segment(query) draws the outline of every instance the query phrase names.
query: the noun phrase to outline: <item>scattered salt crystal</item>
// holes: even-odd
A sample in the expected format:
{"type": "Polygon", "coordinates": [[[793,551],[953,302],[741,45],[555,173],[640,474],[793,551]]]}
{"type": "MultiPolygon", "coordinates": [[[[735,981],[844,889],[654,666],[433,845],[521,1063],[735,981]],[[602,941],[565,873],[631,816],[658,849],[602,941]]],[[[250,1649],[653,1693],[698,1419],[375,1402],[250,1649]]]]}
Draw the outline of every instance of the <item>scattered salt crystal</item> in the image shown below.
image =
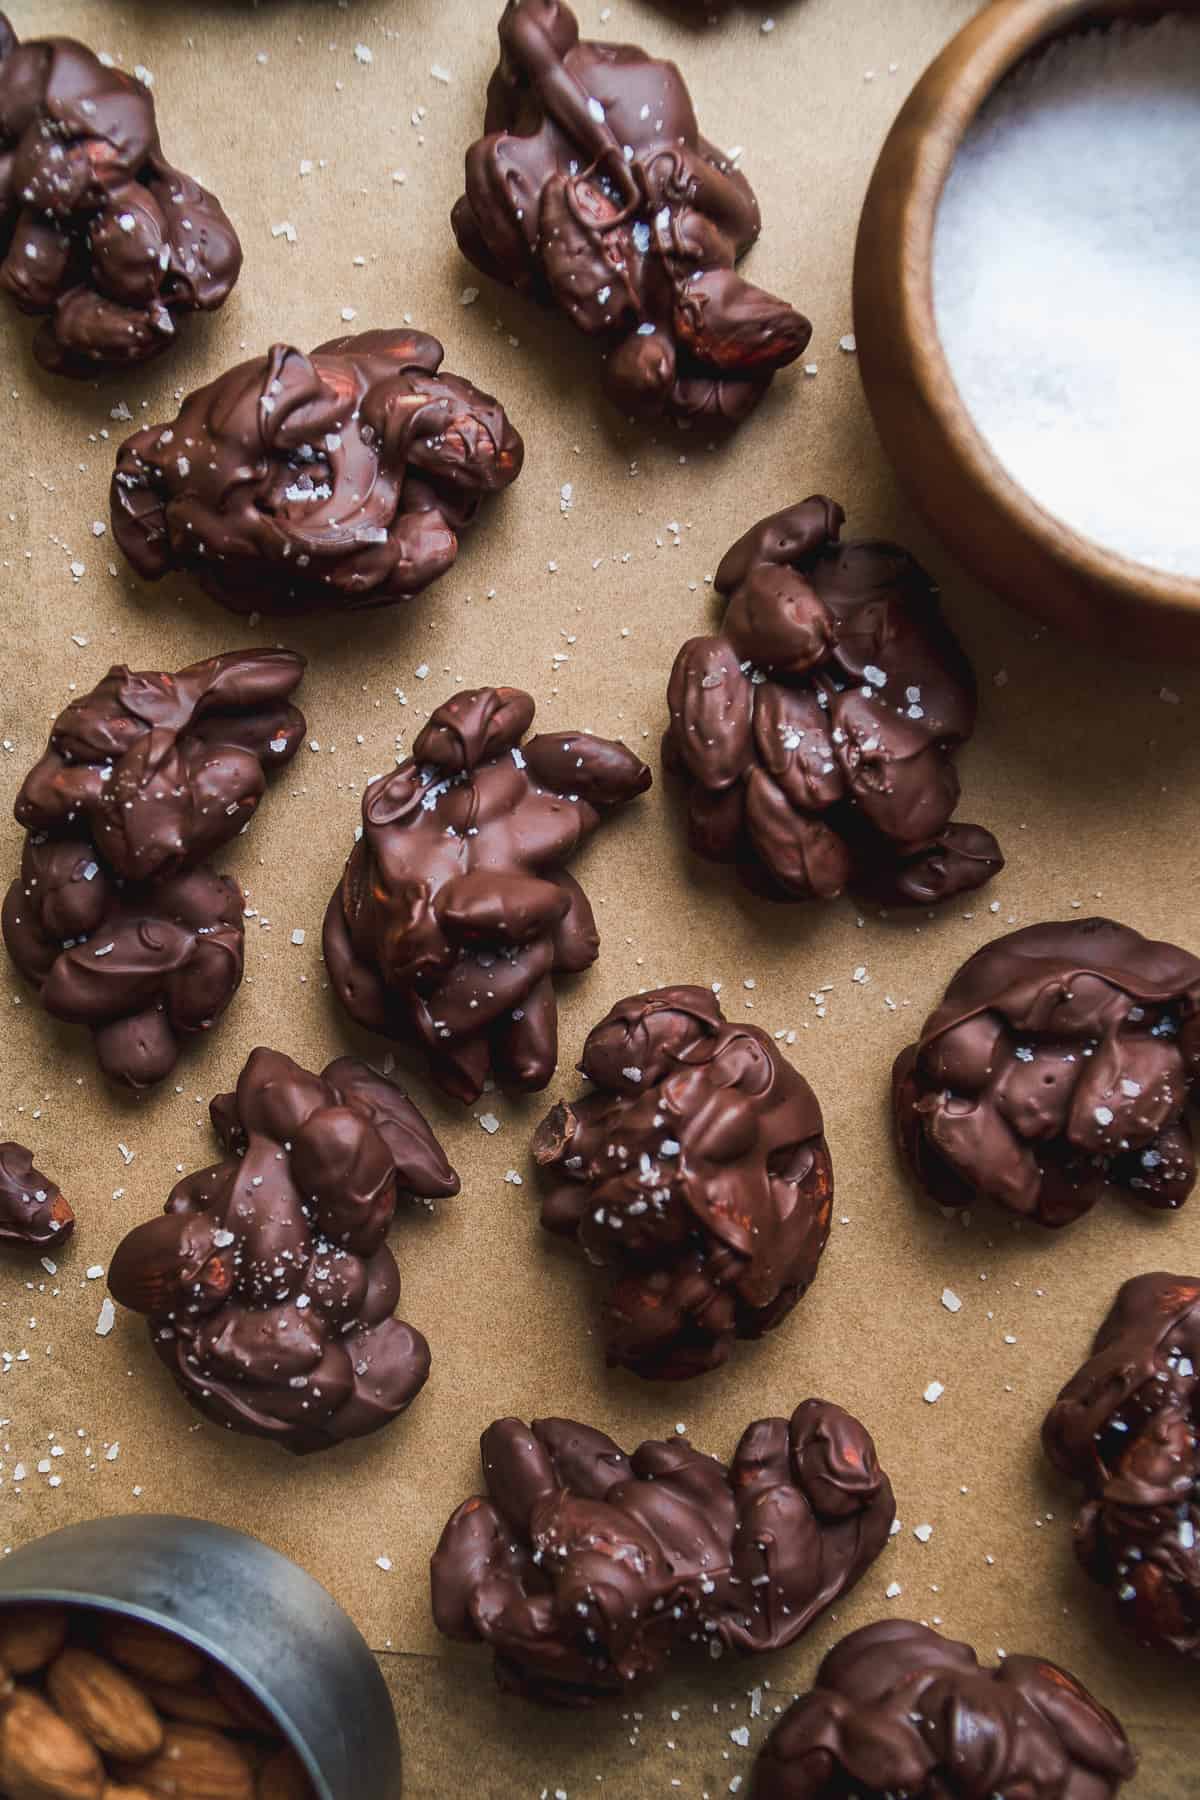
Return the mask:
{"type": "Polygon", "coordinates": [[[943,1289],[941,1296],[941,1304],[952,1313],[958,1313],[962,1307],[962,1299],[949,1287],[943,1289]]]}
{"type": "Polygon", "coordinates": [[[296,928],[291,933],[291,944],[299,946],[305,944],[306,934],[304,929],[300,928],[296,928]]]}
{"type": "Polygon", "coordinates": [[[924,1389],[923,1398],[927,1404],[934,1404],[941,1398],[945,1391],[945,1387],[940,1381],[934,1380],[924,1389]]]}
{"type": "Polygon", "coordinates": [[[472,286],[467,286],[462,289],[460,296],[460,302],[464,307],[468,307],[476,303],[479,297],[480,290],[476,287],[472,286]]]}
{"type": "Polygon", "coordinates": [[[354,48],[354,54],[356,61],[363,65],[370,65],[373,61],[373,52],[368,46],[362,43],[357,43],[354,48]]]}
{"type": "Polygon", "coordinates": [[[449,84],[452,79],[451,72],[439,64],[435,63],[430,66],[430,74],[433,79],[443,84],[449,84]]]}
{"type": "Polygon", "coordinates": [[[130,1149],[123,1142],[118,1144],[118,1149],[124,1163],[129,1166],[135,1158],[135,1152],[130,1149]]]}
{"type": "Polygon", "coordinates": [[[114,1462],[118,1458],[120,1450],[120,1444],[117,1440],[109,1446],[105,1453],[105,1461],[114,1462]]]}
{"type": "Polygon", "coordinates": [[[106,1296],[102,1303],[97,1324],[95,1328],[96,1335],[105,1337],[111,1333],[115,1324],[115,1308],[112,1299],[106,1296]]]}
{"type": "Polygon", "coordinates": [[[852,334],[845,334],[839,339],[838,348],[845,353],[849,354],[853,354],[857,348],[856,337],[852,334]]]}
{"type": "Polygon", "coordinates": [[[86,1271],[86,1278],[89,1280],[94,1280],[102,1278],[105,1272],[103,1265],[96,1264],[89,1267],[86,1271]]]}
{"type": "Polygon", "coordinates": [[[478,1122],[484,1131],[491,1135],[499,1131],[501,1123],[494,1113],[489,1112],[478,1115],[478,1122]]]}
{"type": "Polygon", "coordinates": [[[384,1572],[390,1572],[393,1566],[392,1560],[385,1555],[376,1558],[375,1561],[377,1567],[384,1572]]]}
{"type": "Polygon", "coordinates": [[[920,1542],[924,1544],[929,1542],[933,1533],[933,1529],[932,1525],[925,1523],[913,1528],[913,1535],[920,1542]]]}
{"type": "Polygon", "coordinates": [[[885,1596],[890,1599],[898,1598],[903,1592],[901,1584],[894,1581],[889,1584],[885,1590],[885,1596]]]}
{"type": "Polygon", "coordinates": [[[750,1735],[749,1728],[745,1726],[738,1726],[729,1731],[730,1740],[736,1745],[742,1748],[748,1748],[750,1741],[750,1735]]]}

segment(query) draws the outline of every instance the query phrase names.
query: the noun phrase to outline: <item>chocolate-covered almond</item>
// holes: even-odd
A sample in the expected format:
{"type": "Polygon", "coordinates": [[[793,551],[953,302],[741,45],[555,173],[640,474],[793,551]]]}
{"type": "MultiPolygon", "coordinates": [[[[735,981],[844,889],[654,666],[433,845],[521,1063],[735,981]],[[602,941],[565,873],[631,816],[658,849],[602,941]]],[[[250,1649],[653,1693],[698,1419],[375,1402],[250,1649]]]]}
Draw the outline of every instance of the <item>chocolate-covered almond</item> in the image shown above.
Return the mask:
{"type": "Polygon", "coordinates": [[[588,1036],[579,1070],[593,1082],[592,1092],[552,1110],[534,1138],[534,1155],[547,1180],[541,1220],[547,1230],[577,1240],[591,1261],[611,1271],[604,1313],[607,1360],[653,1379],[686,1378],[722,1364],[738,1338],[757,1338],[781,1322],[810,1286],[829,1233],[834,1179],[818,1103],[810,1087],[767,1035],[753,1026],[727,1021],[710,989],[674,986],[620,1001],[588,1036]]]}
{"type": "Polygon", "coordinates": [[[19,42],[7,18],[0,13],[0,206],[5,254],[0,264],[0,283],[21,310],[44,319],[32,346],[38,361],[52,371],[76,377],[143,362],[174,345],[178,320],[191,312],[216,310],[225,302],[240,272],[242,254],[237,235],[215,196],[167,161],[159,140],[154,99],[148,86],[72,39],[52,37],[19,42]]]}
{"type": "Polygon", "coordinates": [[[33,1166],[32,1152],[12,1140],[0,1143],[0,1240],[41,1249],[65,1242],[73,1232],[75,1221],[74,1213],[55,1183],[33,1166]]]}
{"type": "Polygon", "coordinates": [[[810,323],[788,304],[739,277],[734,266],[759,236],[758,203],[744,174],[700,133],[687,85],[677,67],[633,46],[580,40],[578,21],[565,0],[510,0],[499,23],[501,58],[488,89],[483,135],[466,154],[466,191],[453,210],[452,225],[461,250],[485,274],[561,311],[606,350],[605,389],[616,406],[635,416],[738,423],[760,402],[776,372],[801,354],[811,335],[810,323]]]}
{"type": "Polygon", "coordinates": [[[960,791],[952,755],[974,729],[976,687],[970,666],[942,619],[933,582],[905,550],[886,543],[839,541],[845,514],[832,500],[815,496],[754,526],[722,560],[715,585],[729,603],[719,631],[684,643],[671,673],[664,757],[686,787],[690,846],[700,857],[731,864],[752,890],[776,901],[835,897],[847,887],[887,904],[929,904],[982,885],[1004,865],[991,833],[953,819],[960,791]]]}
{"type": "Polygon", "coordinates": [[[566,1419],[496,1421],[480,1439],[485,1493],[465,1501],[448,1521],[431,1564],[434,1623],[448,1637],[492,1646],[499,1686],[529,1699],[578,1706],[623,1699],[659,1676],[672,1654],[688,1647],[708,1655],[716,1645],[748,1654],[787,1647],[858,1580],[886,1543],[895,1511],[891,1487],[864,1426],[838,1406],[815,1398],[800,1405],[790,1419],[764,1418],[747,1427],[728,1466],[680,1438],[642,1443],[629,1457],[604,1433],[566,1419]]]}
{"type": "Polygon", "coordinates": [[[964,1207],[985,1196],[1019,1216],[1056,1228],[1071,1223],[1112,1192],[1153,1209],[1178,1209],[1195,1185],[1195,1157],[1189,1111],[1200,1064],[1200,960],[1171,944],[1148,940],[1127,926],[1098,918],[1038,924],[1003,936],[975,953],[952,978],[941,1005],[927,1019],[918,1040],[899,1055],[892,1076],[897,1139],[920,1186],[943,1207],[964,1207]]]}
{"type": "Polygon", "coordinates": [[[472,1103],[489,1080],[531,1091],[546,1087],[557,1063],[557,1012],[553,975],[586,969],[598,955],[599,937],[587,899],[564,865],[612,812],[650,787],[650,769],[622,744],[577,731],[524,738],[534,716],[534,701],[520,689],[486,688],[460,693],[437,709],[414,742],[412,757],[368,786],[362,804],[363,829],[325,916],[324,952],[332,983],[344,1006],[360,1024],[422,1050],[433,1077],[450,1096],[472,1103]]]}
{"type": "Polygon", "coordinates": [[[119,449],[110,495],[113,536],[139,575],[150,581],[185,569],[218,601],[240,614],[372,608],[411,599],[448,570],[456,560],[460,536],[473,522],[485,497],[510,485],[522,469],[523,443],[496,400],[441,367],[444,352],[437,340],[419,331],[396,328],[341,337],[318,346],[310,355],[285,343],[230,369],[186,398],[175,421],[138,430],[119,449]]]}
{"type": "Polygon", "coordinates": [[[180,1180],[168,1199],[165,1215],[135,1228],[119,1245],[109,1270],[109,1287],[120,1304],[147,1315],[153,1345],[189,1401],[208,1418],[239,1432],[265,1437],[296,1453],[315,1451],[383,1428],[407,1408],[428,1378],[429,1348],[421,1333],[392,1316],[400,1294],[400,1272],[385,1239],[397,1206],[405,1198],[437,1199],[458,1193],[458,1179],[421,1114],[396,1085],[352,1058],[339,1059],[317,1077],[278,1052],[260,1047],[248,1058],[235,1092],[214,1098],[210,1115],[226,1153],[221,1163],[180,1180]]]}

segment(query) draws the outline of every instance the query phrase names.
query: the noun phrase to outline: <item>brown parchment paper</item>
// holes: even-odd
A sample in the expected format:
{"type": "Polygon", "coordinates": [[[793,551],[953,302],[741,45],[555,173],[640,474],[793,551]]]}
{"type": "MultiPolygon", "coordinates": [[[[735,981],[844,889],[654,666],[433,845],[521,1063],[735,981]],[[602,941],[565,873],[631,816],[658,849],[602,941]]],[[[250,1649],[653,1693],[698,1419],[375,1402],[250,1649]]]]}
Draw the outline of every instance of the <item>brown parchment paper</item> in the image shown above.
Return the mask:
{"type": "Polygon", "coordinates": [[[1037,1426],[1127,1274],[1200,1263],[1200,1199],[1175,1218],[1104,1208],[1058,1237],[983,1215],[966,1228],[918,1205],[898,1171],[887,1124],[888,1068],[960,960],[1009,925],[1095,909],[1200,950],[1200,676],[1119,665],[1038,631],[971,585],[907,512],[873,436],[845,335],[857,211],[883,134],[920,69],[975,9],[965,0],[795,0],[766,32],[758,3],[711,30],[688,29],[644,0],[580,0],[584,28],[676,55],[687,72],[705,132],[742,153],[766,219],[752,274],[812,314],[814,375],[791,370],[731,447],[625,429],[597,397],[593,354],[568,329],[481,280],[460,261],[447,222],[495,53],[496,0],[194,0],[11,0],[18,32],[68,32],[153,73],[167,153],[216,189],[241,231],[247,266],[227,309],[187,330],[182,354],[131,377],[83,387],[43,376],[29,358],[30,325],[4,307],[0,429],[0,861],[7,882],[20,854],[9,803],[72,684],[89,687],[115,659],[159,669],[250,642],[270,642],[174,579],[141,591],[102,534],[114,447],[131,425],[172,415],[179,393],[281,336],[307,347],[344,329],[413,321],[445,340],[449,365],[500,395],[529,446],[522,480],[483,520],[450,576],[410,609],[289,627],[285,640],[312,658],[302,693],[312,738],[243,837],[219,859],[249,890],[247,981],[223,1024],[156,1094],[131,1102],[104,1089],[84,1035],[49,1022],[6,965],[0,977],[0,1133],[26,1141],[78,1208],[79,1227],[54,1276],[11,1255],[0,1265],[0,1548],[86,1516],[142,1509],[196,1513],[257,1533],[321,1577],[383,1655],[405,1738],[412,1795],[691,1795],[735,1793],[777,1705],[808,1684],[821,1654],[846,1628],[895,1613],[936,1620],[980,1649],[1035,1650],[1067,1663],[1120,1714],[1144,1753],[1141,1796],[1199,1794],[1196,1671],[1133,1652],[1070,1555],[1071,1498],[1039,1460],[1037,1426]],[[206,1104],[263,1041],[316,1068],[347,1048],[382,1056],[332,1005],[319,955],[321,913],[353,839],[362,787],[456,688],[505,681],[535,692],[541,728],[586,727],[624,737],[657,765],[667,674],[677,646],[716,614],[706,579],[731,541],[761,515],[817,489],[843,500],[852,533],[898,535],[935,569],[982,681],[980,730],[963,758],[964,814],[997,830],[1010,865],[990,890],[938,916],[882,921],[852,905],[771,909],[686,857],[675,799],[662,784],[603,833],[578,864],[605,937],[598,966],[561,989],[563,1066],[541,1100],[487,1099],[502,1123],[494,1137],[411,1079],[464,1179],[461,1199],[396,1225],[405,1315],[433,1344],[432,1380],[404,1421],[362,1445],[302,1461],[198,1423],[151,1355],[143,1322],[122,1314],[110,1337],[96,1336],[107,1262],[125,1229],[158,1211],[177,1176],[213,1158],[206,1104]],[[745,1423],[817,1393],[865,1419],[895,1484],[903,1529],[852,1597],[781,1658],[681,1670],[634,1715],[550,1717],[495,1695],[485,1656],[440,1643],[428,1618],[427,1559],[446,1516],[478,1484],[477,1434],[496,1415],[574,1414],[632,1444],[683,1423],[700,1446],[726,1454],[745,1423]],[[781,1330],[702,1381],[670,1388],[605,1374],[589,1271],[540,1234],[526,1146],[545,1105],[577,1085],[570,1071],[589,1025],[623,993],[666,981],[720,982],[728,1012],[798,1036],[792,1053],[823,1101],[837,1178],[833,1237],[815,1288],[781,1330]]]}

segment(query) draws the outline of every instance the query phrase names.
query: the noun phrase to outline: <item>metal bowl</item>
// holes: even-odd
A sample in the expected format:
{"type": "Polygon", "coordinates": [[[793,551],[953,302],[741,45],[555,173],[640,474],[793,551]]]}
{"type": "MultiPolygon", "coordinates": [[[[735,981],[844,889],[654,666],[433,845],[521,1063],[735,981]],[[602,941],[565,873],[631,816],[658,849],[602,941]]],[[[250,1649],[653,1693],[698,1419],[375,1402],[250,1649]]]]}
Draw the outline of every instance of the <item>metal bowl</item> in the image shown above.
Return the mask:
{"type": "Polygon", "coordinates": [[[226,1668],[269,1713],[308,1774],[319,1800],[396,1800],[401,1790],[401,1752],[391,1700],[376,1660],[356,1627],[323,1587],[296,1564],[250,1536],[192,1518],[168,1515],[104,1518],[69,1527],[30,1542],[0,1561],[0,1607],[29,1603],[50,1603],[116,1614],[162,1628],[189,1643],[226,1668]]]}

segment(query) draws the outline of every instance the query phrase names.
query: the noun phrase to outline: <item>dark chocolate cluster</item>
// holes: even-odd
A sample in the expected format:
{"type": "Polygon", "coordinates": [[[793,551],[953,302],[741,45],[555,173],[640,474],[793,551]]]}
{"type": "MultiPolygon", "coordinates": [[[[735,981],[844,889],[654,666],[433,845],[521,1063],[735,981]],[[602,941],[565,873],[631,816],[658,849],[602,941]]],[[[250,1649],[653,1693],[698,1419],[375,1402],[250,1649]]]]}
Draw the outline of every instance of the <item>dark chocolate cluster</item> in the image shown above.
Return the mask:
{"type": "Polygon", "coordinates": [[[269,1439],[295,1453],[313,1452],[382,1429],[406,1409],[428,1378],[429,1350],[423,1335],[394,1317],[401,1276],[385,1238],[400,1200],[413,1196],[429,1200],[457,1194],[458,1179],[421,1114],[394,1083],[353,1058],[341,1058],[316,1077],[282,1054],[261,1047],[250,1055],[234,1093],[216,1096],[209,1110],[225,1155],[219,1163],[179,1181],[169,1197],[164,1216],[135,1228],[120,1244],[109,1268],[109,1286],[120,1304],[148,1316],[153,1346],[190,1402],[206,1417],[236,1431],[269,1439]]]}
{"type": "Polygon", "coordinates": [[[690,1644],[711,1655],[726,1647],[749,1653],[785,1648],[857,1581],[887,1542],[894,1512],[892,1491],[865,1428],[835,1404],[809,1399],[791,1417],[763,1419],[746,1428],[729,1467],[680,1438],[644,1442],[630,1457],[600,1431],[564,1419],[497,1421],[481,1437],[481,1459],[487,1494],[465,1501],[447,1523],[431,1565],[434,1622],[450,1638],[492,1645],[499,1686],[529,1699],[579,1706],[620,1699],[657,1677],[674,1651],[690,1644]]]}
{"type": "Polygon", "coordinates": [[[687,1378],[723,1364],[738,1338],[759,1338],[784,1318],[813,1281],[829,1232],[834,1180],[819,1107],[811,1088],[764,1033],[751,1025],[727,1022],[709,989],[673,986],[620,1001],[589,1035],[579,1067],[596,1091],[553,1109],[534,1138],[534,1158],[552,1181],[541,1208],[545,1228],[578,1241],[592,1261],[613,1271],[604,1312],[607,1361],[653,1379],[687,1378]]]}
{"type": "Polygon", "coordinates": [[[33,346],[39,364],[73,377],[143,362],[173,344],[178,316],[220,308],[241,271],[242,254],[236,232],[214,196],[166,160],[160,143],[150,88],[70,38],[32,39],[20,44],[7,17],[0,13],[0,281],[23,312],[44,317],[33,346]]]}
{"type": "Polygon", "coordinates": [[[725,556],[715,586],[730,602],[719,632],[689,640],[678,654],[670,680],[665,759],[686,782],[690,847],[702,857],[734,865],[751,890],[777,901],[831,898],[849,886],[886,904],[928,904],[982,885],[1004,865],[996,840],[979,826],[951,822],[960,790],[952,753],[970,736],[975,720],[975,685],[971,668],[942,618],[932,580],[902,548],[881,542],[838,542],[845,514],[832,500],[817,496],[759,523],[725,556]]]}
{"type": "Polygon", "coordinates": [[[308,354],[282,343],[187,396],[175,421],[134,432],[119,449],[110,495],[113,536],[141,578],[156,580],[174,570],[187,570],[212,597],[235,612],[280,614],[379,607],[412,598],[446,572],[457,558],[459,537],[473,523],[484,497],[508,486],[520,473],[524,446],[498,402],[455,375],[440,371],[443,346],[419,330],[378,330],[332,340],[308,354]]]}
{"type": "Polygon", "coordinates": [[[898,1142],[922,1188],[941,1206],[962,1208],[985,1195],[1019,1216],[1053,1228],[1071,1223],[1113,1192],[1154,1209],[1176,1209],[1187,1200],[1195,1180],[1195,1154],[1187,1113],[1200,1064],[1200,960],[1106,919],[1075,920],[1031,926],[987,944],[961,967],[915,1043],[900,1054],[892,1075],[898,1142]]]}
{"type": "Polygon", "coordinates": [[[1153,1273],[1126,1281],[1095,1340],[1091,1357],[1065,1387],[1043,1425],[1043,1444],[1053,1464],[1083,1487],[1085,1500],[1074,1530],[1077,1555],[1091,1578],[1114,1592],[1120,1618],[1139,1643],[1167,1649],[1200,1661],[1200,1278],[1153,1273]]]}
{"type": "Polygon", "coordinates": [[[824,1659],[812,1690],[794,1703],[774,1728],[756,1762],[750,1800],[956,1800],[1109,1800],[1135,1773],[1136,1757],[1119,1722],[1068,1672],[1042,1659],[1010,1654],[995,1668],[980,1668],[973,1649],[914,1622],[889,1619],[848,1634],[824,1659]]]}
{"type": "Polygon", "coordinates": [[[75,1222],[74,1213],[56,1184],[34,1167],[31,1152],[13,1141],[0,1143],[0,1241],[20,1244],[42,1249],[63,1243],[72,1233],[75,1222]]]}
{"type": "Polygon", "coordinates": [[[182,1038],[209,1029],[233,998],[243,974],[243,895],[237,883],[214,873],[202,860],[245,829],[265,790],[267,773],[291,760],[305,735],[305,717],[289,700],[304,673],[304,658],[287,652],[256,650],[216,656],[172,674],[114,667],[92,691],[72,701],[54,722],[48,748],[20,787],[14,814],[27,833],[21,868],[3,903],[3,936],[10,955],[53,1017],[92,1028],[100,1065],[112,1079],[139,1089],[161,1080],[174,1069],[182,1038]]]}
{"type": "Polygon", "coordinates": [[[585,969],[595,961],[600,941],[588,900],[563,865],[610,813],[650,787],[650,770],[622,744],[579,732],[539,735],[522,742],[536,711],[531,696],[515,688],[487,688],[460,693],[436,710],[415,740],[412,757],[368,787],[362,803],[363,829],[325,916],[324,951],[331,980],[344,1006],[361,1025],[422,1049],[437,1084],[452,1097],[471,1104],[490,1078],[504,1086],[533,1091],[547,1086],[557,1062],[557,1013],[553,975],[585,969]]]}
{"type": "Polygon", "coordinates": [[[761,231],[758,205],[747,179],[702,135],[680,70],[632,46],[580,41],[577,19],[563,0],[510,0],[499,25],[501,58],[488,90],[483,136],[467,152],[466,192],[454,208],[452,224],[462,252],[485,274],[565,313],[577,328],[606,347],[606,393],[622,411],[643,417],[740,422],[762,398],[777,370],[799,357],[811,336],[810,323],[784,302],[743,280],[733,268],[761,231]]]}

